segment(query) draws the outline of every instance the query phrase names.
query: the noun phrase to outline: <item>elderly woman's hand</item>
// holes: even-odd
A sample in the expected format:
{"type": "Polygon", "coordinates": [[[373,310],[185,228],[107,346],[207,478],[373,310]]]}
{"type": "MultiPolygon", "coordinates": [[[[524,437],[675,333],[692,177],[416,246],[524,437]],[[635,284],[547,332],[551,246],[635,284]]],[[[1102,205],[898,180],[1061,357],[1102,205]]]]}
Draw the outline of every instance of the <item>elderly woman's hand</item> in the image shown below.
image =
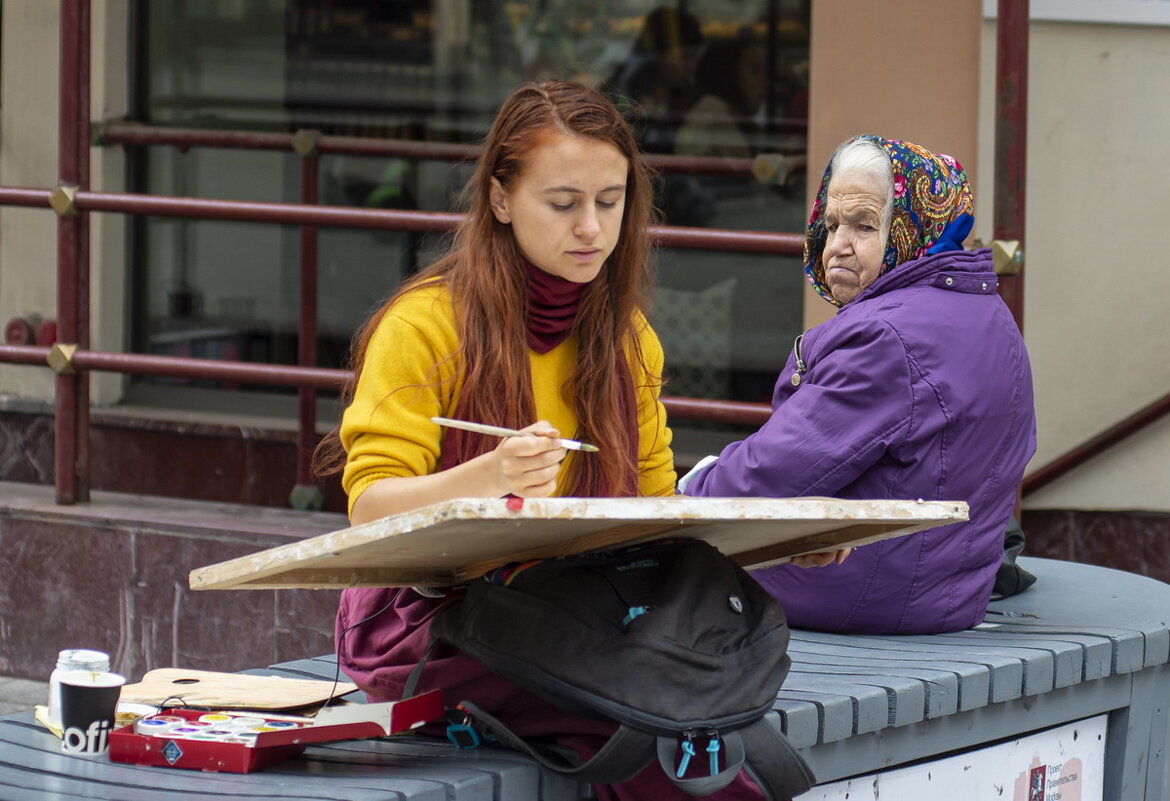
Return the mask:
{"type": "Polygon", "coordinates": [[[799,555],[794,557],[790,560],[792,564],[802,568],[817,567],[822,567],[831,564],[841,564],[852,552],[852,548],[846,548],[837,551],[823,552],[799,555]]]}

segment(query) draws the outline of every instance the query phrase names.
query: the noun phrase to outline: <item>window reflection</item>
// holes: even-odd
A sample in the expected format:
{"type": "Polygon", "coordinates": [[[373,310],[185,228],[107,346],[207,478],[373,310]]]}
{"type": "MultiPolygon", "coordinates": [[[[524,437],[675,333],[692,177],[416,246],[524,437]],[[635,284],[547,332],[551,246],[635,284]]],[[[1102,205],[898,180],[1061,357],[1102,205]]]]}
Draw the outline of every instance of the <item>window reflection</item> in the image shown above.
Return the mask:
{"type": "MultiPolygon", "coordinates": [[[[803,224],[809,0],[758,0],[754,2],[513,2],[458,0],[236,0],[229,3],[139,3],[148,74],[139,102],[148,123],[181,127],[292,131],[312,128],[328,134],[402,139],[425,143],[475,144],[482,138],[499,103],[520,81],[566,76],[604,88],[628,114],[647,153],[712,158],[726,162],[719,170],[665,169],[657,198],[668,224],[752,230],[801,231],[803,224]]],[[[295,362],[298,242],[295,229],[220,222],[141,219],[136,272],[137,350],[295,362]]],[[[672,394],[756,401],[766,399],[801,321],[802,281],[797,258],[689,251],[663,251],[655,319],[665,344],[672,394]]],[[[322,366],[341,366],[351,334],[373,306],[442,245],[434,236],[322,228],[319,243],[319,355],[322,366]]],[[[162,194],[293,202],[298,199],[299,165],[292,154],[254,151],[153,149],[142,154],[142,190],[162,194]]],[[[320,159],[322,204],[445,211],[455,207],[469,164],[443,159],[399,159],[330,155],[320,159]]]]}

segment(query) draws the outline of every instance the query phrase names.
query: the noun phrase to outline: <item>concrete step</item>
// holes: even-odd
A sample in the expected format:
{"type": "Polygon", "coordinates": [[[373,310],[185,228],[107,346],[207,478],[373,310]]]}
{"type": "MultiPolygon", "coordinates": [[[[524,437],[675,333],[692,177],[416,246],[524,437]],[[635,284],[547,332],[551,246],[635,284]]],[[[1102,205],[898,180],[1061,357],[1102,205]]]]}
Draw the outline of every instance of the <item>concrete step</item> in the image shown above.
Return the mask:
{"type": "Polygon", "coordinates": [[[37,705],[43,705],[47,703],[48,691],[48,683],[21,678],[5,677],[0,677],[0,716],[33,709],[37,705]]]}

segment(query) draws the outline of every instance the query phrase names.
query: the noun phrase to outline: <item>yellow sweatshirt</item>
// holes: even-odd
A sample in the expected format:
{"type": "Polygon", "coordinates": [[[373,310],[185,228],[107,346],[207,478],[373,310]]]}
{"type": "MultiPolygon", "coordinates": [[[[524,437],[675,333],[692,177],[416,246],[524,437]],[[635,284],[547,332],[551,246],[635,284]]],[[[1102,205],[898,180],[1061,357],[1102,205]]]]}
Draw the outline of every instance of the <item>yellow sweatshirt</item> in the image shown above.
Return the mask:
{"type": "MultiPolygon", "coordinates": [[[[402,296],[384,316],[369,343],[362,374],[341,423],[340,438],[348,456],[342,479],[351,507],[364,490],[381,478],[425,475],[438,470],[443,432],[429,419],[433,416],[450,416],[456,405],[458,389],[454,382],[455,362],[448,359],[458,347],[452,303],[445,287],[431,283],[402,296]]],[[[659,399],[659,388],[647,379],[637,364],[630,364],[635,386],[639,432],[640,495],[666,496],[674,493],[675,474],[665,411],[659,399]]],[[[572,337],[543,355],[530,351],[532,383],[537,417],[548,421],[567,436],[578,429],[575,414],[561,397],[561,388],[568,379],[577,356],[577,337],[572,337]]],[[[640,344],[650,372],[662,375],[663,349],[647,321],[640,319],[640,344]]]]}

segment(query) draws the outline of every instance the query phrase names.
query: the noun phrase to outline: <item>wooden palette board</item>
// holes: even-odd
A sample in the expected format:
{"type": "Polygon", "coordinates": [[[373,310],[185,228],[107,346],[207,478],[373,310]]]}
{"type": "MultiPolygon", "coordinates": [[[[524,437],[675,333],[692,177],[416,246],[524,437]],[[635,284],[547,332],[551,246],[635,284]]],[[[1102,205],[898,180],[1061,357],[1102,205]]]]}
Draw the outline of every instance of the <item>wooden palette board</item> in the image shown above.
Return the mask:
{"type": "Polygon", "coordinates": [[[290,709],[319,704],[355,690],[357,686],[347,681],[333,682],[315,679],[295,679],[279,676],[265,676],[172,668],[159,668],[146,673],[139,683],[123,686],[119,701],[161,705],[165,703],[195,707],[230,708],[245,708],[263,710],[290,709]]]}
{"type": "Polygon", "coordinates": [[[189,578],[191,589],[344,588],[354,586],[451,586],[468,581],[508,562],[557,556],[668,537],[692,537],[708,541],[746,567],[759,567],[786,561],[795,555],[853,547],[967,519],[968,504],[958,501],[725,498],[598,498],[496,499],[456,499],[193,570],[189,578]]]}

